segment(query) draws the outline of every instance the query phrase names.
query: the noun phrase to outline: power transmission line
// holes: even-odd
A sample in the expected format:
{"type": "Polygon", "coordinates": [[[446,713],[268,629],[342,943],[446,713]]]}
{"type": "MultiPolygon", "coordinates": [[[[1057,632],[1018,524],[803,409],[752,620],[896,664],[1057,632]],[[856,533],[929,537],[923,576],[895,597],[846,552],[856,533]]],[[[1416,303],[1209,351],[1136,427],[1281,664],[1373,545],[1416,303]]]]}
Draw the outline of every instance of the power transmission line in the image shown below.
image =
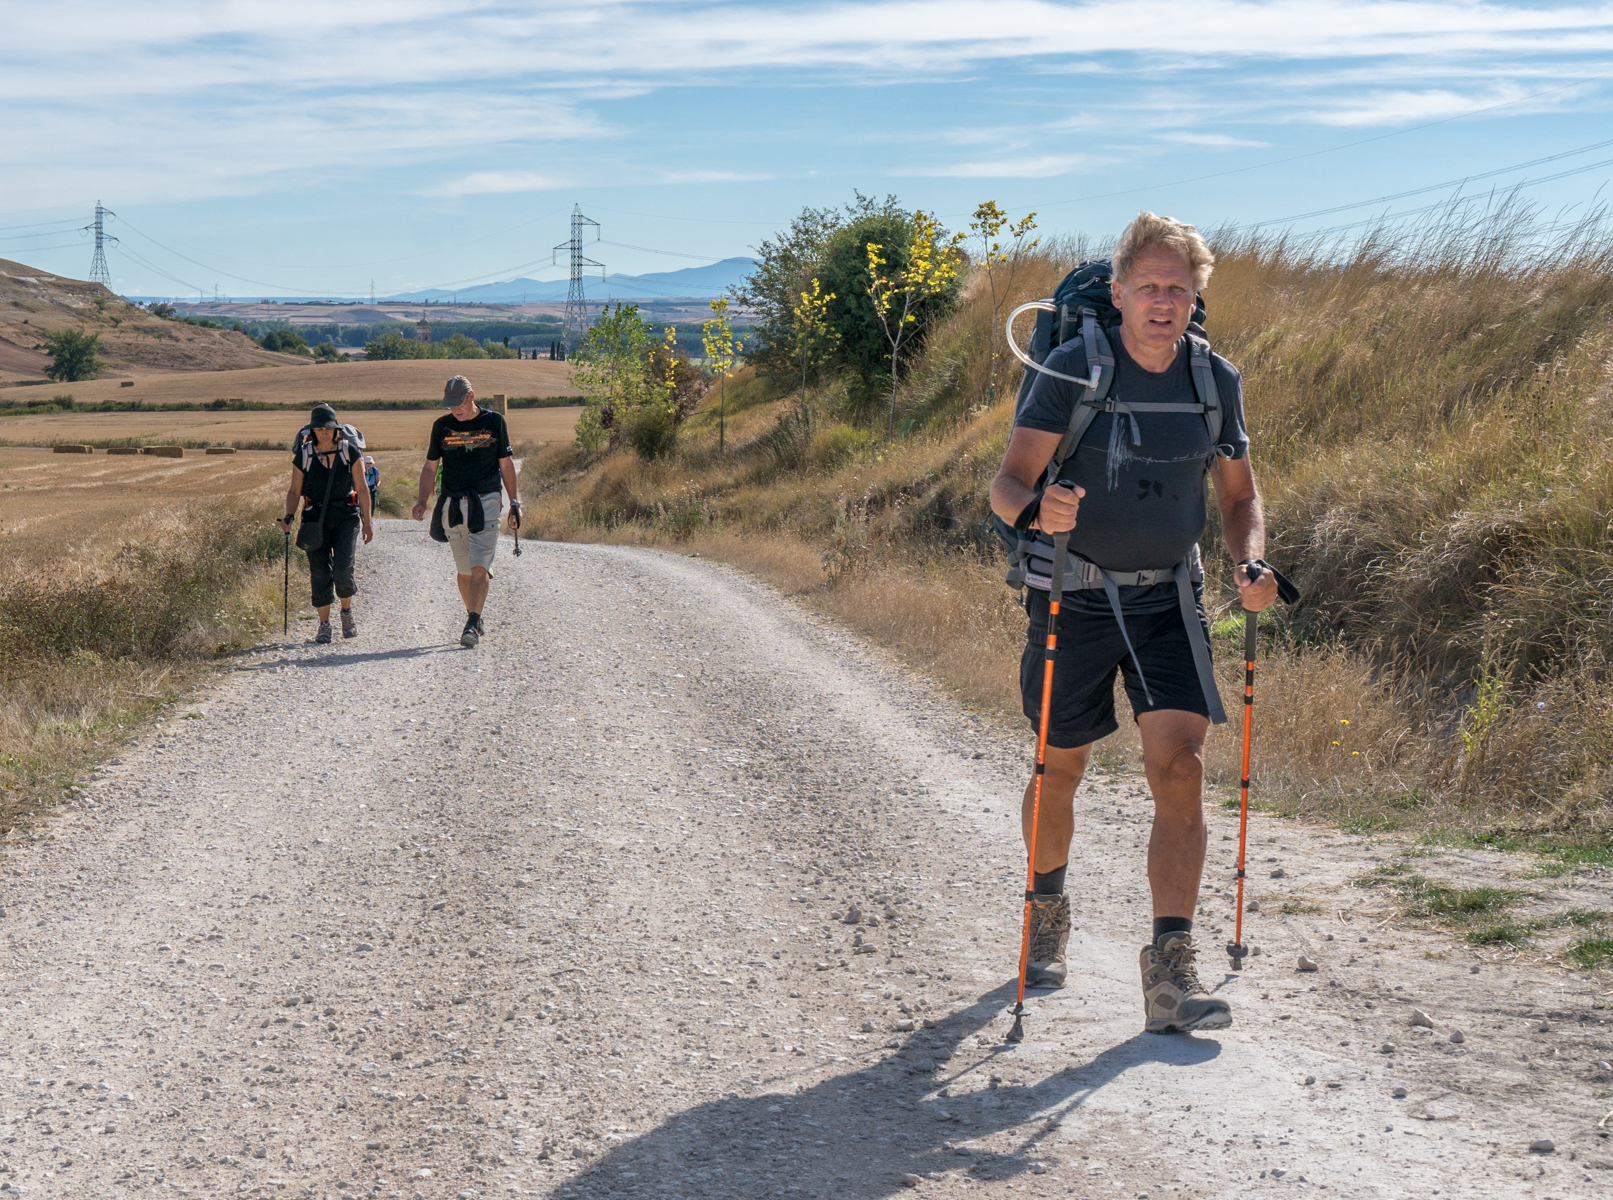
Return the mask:
{"type": "Polygon", "coordinates": [[[564,317],[565,328],[569,331],[574,328],[579,340],[586,327],[586,300],[582,282],[583,267],[598,267],[601,271],[601,280],[605,279],[605,265],[583,257],[582,250],[584,225],[596,228],[595,241],[599,241],[599,223],[583,215],[579,205],[574,205],[571,220],[571,239],[554,247],[552,256],[562,249],[569,250],[570,266],[570,279],[564,317]]]}
{"type": "Polygon", "coordinates": [[[93,228],[95,241],[89,280],[109,288],[111,283],[109,270],[104,251],[104,242],[109,240],[117,244],[118,239],[104,233],[104,221],[106,217],[116,218],[116,214],[104,208],[98,199],[92,224],[81,228],[80,232],[85,232],[93,228]]]}
{"type": "MultiPolygon", "coordinates": [[[[1530,168],[1588,152],[1613,146],[1611,139],[1520,163],[1434,184],[1364,200],[1241,226],[1250,229],[1347,211],[1352,209],[1428,193],[1530,168]]],[[[1531,185],[1552,181],[1613,164],[1613,160],[1603,160],[1537,179],[1522,181],[1519,186],[1531,185]]]]}

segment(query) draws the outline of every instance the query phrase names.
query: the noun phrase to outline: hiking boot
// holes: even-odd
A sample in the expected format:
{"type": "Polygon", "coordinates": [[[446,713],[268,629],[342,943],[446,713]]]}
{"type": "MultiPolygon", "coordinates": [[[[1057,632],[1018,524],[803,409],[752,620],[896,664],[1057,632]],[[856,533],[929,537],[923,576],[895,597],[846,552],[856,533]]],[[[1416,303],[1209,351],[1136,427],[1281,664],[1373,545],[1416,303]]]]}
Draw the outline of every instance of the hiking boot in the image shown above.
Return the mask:
{"type": "Polygon", "coordinates": [[[1066,947],[1071,927],[1071,910],[1067,894],[1053,895],[1034,895],[1031,904],[1030,937],[1026,977],[1026,988],[1059,988],[1064,985],[1067,973],[1066,947]]]}
{"type": "Polygon", "coordinates": [[[468,617],[460,638],[460,644],[466,648],[475,648],[479,642],[480,634],[477,618],[468,617]]]}
{"type": "Polygon", "coordinates": [[[343,637],[349,639],[356,637],[358,632],[355,618],[353,612],[349,609],[344,609],[340,612],[343,637]]]}
{"type": "Polygon", "coordinates": [[[320,621],[314,642],[321,645],[330,644],[332,641],[332,629],[329,621],[320,621]]]}
{"type": "Polygon", "coordinates": [[[1196,951],[1189,933],[1174,931],[1160,936],[1156,943],[1145,947],[1139,957],[1145,1001],[1145,1030],[1156,1033],[1183,1032],[1227,1028],[1232,1022],[1230,1006],[1224,999],[1207,995],[1197,976],[1194,961],[1196,951]]]}

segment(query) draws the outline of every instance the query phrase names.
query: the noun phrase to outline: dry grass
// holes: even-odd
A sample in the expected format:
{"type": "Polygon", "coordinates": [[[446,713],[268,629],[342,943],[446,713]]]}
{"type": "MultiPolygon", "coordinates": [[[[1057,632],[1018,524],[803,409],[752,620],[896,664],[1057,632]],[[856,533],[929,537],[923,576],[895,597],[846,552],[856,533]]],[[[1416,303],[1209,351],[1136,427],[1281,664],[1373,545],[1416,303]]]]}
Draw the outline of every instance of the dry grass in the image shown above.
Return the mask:
{"type": "Polygon", "coordinates": [[[245,645],[280,612],[278,563],[283,539],[269,524],[271,509],[238,498],[183,506],[146,502],[131,494],[115,528],[97,528],[78,517],[79,544],[68,546],[42,539],[16,540],[0,577],[0,836],[7,836],[35,812],[55,801],[80,772],[107,753],[135,722],[200,682],[219,653],[245,645]]]}
{"type": "MultiPolygon", "coordinates": [[[[230,445],[246,448],[286,447],[308,417],[302,411],[178,411],[122,413],[60,413],[0,416],[0,445],[48,446],[63,443],[85,443],[98,446],[175,444],[187,446],[230,445]]],[[[424,448],[438,410],[368,410],[338,406],[339,417],[360,427],[371,449],[424,448]]],[[[512,409],[506,416],[513,440],[534,443],[572,440],[579,409],[570,407],[512,409]]]]}
{"type": "MultiPolygon", "coordinates": [[[[1276,561],[1292,571],[1306,595],[1302,608],[1273,618],[1257,686],[1256,778],[1268,804],[1362,826],[1420,828],[1441,836],[1605,842],[1613,825],[1613,611],[1604,598],[1613,579],[1613,468],[1607,467],[1609,354],[1613,349],[1613,251],[1598,225],[1546,236],[1507,206],[1487,215],[1447,214],[1442,225],[1395,238],[1380,233],[1345,251],[1225,238],[1208,298],[1211,336],[1245,374],[1247,407],[1276,561]]],[[[890,445],[849,423],[844,393],[830,385],[799,401],[742,375],[729,386],[728,454],[718,456],[710,403],[691,419],[676,459],[644,466],[622,453],[593,459],[556,444],[529,460],[530,521],[550,536],[677,544],[742,565],[893,646],[982,706],[1018,713],[1014,667],[1023,634],[983,527],[987,487],[1005,443],[1017,370],[1001,371],[997,406],[986,407],[988,305],[979,288],[937,329],[904,388],[899,416],[910,434],[890,445]]],[[[1019,299],[1047,293],[1075,255],[1059,246],[1022,276],[1019,299]]],[[[1208,752],[1213,778],[1237,780],[1237,726],[1214,733],[1208,752]]],[[[1235,630],[1217,639],[1226,696],[1242,688],[1235,630]]],[[[1222,621],[1228,601],[1212,512],[1209,595],[1222,621]]],[[[1105,749],[1111,757],[1135,754],[1124,733],[1105,749]]]]}

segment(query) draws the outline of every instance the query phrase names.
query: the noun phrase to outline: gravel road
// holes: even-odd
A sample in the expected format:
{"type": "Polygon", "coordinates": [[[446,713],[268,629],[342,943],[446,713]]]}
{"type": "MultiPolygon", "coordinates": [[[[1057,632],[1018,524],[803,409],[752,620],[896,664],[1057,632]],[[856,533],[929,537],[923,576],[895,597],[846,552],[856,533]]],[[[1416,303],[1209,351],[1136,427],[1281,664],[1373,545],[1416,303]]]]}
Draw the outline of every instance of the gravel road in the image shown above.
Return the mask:
{"type": "MultiPolygon", "coordinates": [[[[1024,873],[1015,815],[1030,739],[965,709],[882,653],[731,570],[677,555],[610,547],[526,543],[519,562],[502,552],[481,649],[461,651],[449,556],[413,523],[385,521],[361,559],[360,640],[331,647],[269,645],[93,778],[40,839],[0,858],[0,1196],[553,1197],[882,1197],[895,1195],[1242,1196],[1306,1189],[1345,1196],[1606,1196],[1613,1188],[1613,1145],[1597,1122],[1613,1107],[1608,983],[1526,955],[1487,955],[1440,934],[1399,928],[1380,890],[1349,885],[1401,848],[1320,828],[1257,818],[1251,940],[1263,951],[1241,979],[1208,953],[1203,976],[1232,999],[1236,1024],[1213,1037],[1143,1035],[1137,955],[1148,928],[1143,862],[1149,802],[1134,776],[1098,774],[1080,796],[1071,988],[1033,1000],[1026,1043],[1005,1047],[1024,873]]],[[[1528,885],[1579,907],[1613,908],[1605,872],[1528,885]]],[[[1524,869],[1504,856],[1448,852],[1418,867],[1458,875],[1524,869]]],[[[1211,886],[1229,884],[1234,816],[1213,812],[1211,886]]],[[[1227,939],[1228,894],[1207,888],[1199,919],[1209,948],[1227,939]]]]}

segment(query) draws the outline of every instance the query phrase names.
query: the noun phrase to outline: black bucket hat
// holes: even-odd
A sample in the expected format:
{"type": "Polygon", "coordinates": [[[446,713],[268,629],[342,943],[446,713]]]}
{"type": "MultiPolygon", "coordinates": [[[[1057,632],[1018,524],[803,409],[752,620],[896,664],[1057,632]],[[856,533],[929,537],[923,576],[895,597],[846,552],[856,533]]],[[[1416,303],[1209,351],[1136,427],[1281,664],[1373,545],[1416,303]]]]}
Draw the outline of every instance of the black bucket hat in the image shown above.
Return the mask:
{"type": "Polygon", "coordinates": [[[314,407],[311,412],[309,424],[311,428],[334,428],[340,425],[333,407],[322,403],[314,407]]]}

